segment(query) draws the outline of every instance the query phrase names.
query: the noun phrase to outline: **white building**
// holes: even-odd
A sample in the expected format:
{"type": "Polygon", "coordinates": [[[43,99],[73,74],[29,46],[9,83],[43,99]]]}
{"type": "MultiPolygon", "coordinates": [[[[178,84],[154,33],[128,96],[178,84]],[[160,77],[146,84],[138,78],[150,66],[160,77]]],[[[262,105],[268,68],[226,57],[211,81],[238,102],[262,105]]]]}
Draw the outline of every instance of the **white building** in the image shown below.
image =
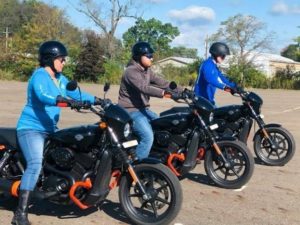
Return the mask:
{"type": "MultiPolygon", "coordinates": [[[[285,70],[288,66],[290,67],[296,72],[300,71],[300,62],[297,62],[293,60],[279,55],[268,53],[250,53],[247,58],[250,61],[252,61],[253,65],[259,70],[263,72],[267,77],[271,77],[275,75],[277,71],[281,70],[285,70]]],[[[229,61],[232,60],[233,56],[228,56],[225,61],[221,67],[225,68],[229,66],[229,61]]]]}
{"type": "Polygon", "coordinates": [[[191,64],[198,60],[193,58],[177,57],[169,57],[160,60],[154,63],[154,66],[153,64],[152,69],[156,72],[160,73],[161,72],[161,68],[168,65],[171,65],[175,67],[185,67],[189,64],[191,64]]]}

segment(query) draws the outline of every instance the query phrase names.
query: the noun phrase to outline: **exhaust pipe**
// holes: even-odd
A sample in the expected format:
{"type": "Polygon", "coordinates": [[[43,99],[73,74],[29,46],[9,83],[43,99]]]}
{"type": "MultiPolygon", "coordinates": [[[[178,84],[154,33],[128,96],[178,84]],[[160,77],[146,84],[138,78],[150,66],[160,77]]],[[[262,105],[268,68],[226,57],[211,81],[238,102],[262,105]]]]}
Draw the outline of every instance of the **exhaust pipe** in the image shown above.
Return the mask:
{"type": "Polygon", "coordinates": [[[18,191],[20,183],[20,181],[14,181],[8,180],[1,178],[0,179],[0,189],[2,192],[9,193],[13,196],[17,197],[18,195],[18,191]]]}
{"type": "MultiPolygon", "coordinates": [[[[20,180],[16,181],[7,180],[7,179],[0,178],[0,191],[3,192],[8,193],[13,196],[16,197],[18,197],[20,182],[20,180]]],[[[55,196],[60,193],[58,191],[48,192],[43,192],[36,190],[34,190],[33,194],[33,198],[39,199],[41,200],[49,198],[55,196]]]]}

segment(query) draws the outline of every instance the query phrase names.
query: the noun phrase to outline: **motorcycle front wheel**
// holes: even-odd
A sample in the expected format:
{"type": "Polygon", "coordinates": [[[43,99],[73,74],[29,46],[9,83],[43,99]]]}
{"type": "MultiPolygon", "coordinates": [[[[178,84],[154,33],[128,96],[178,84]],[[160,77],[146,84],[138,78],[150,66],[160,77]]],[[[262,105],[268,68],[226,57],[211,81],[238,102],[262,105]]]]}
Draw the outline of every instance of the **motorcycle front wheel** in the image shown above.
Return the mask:
{"type": "Polygon", "coordinates": [[[254,168],[254,159],[247,146],[240,141],[236,140],[234,141],[221,141],[217,143],[228,163],[228,165],[225,164],[221,156],[216,153],[214,149],[210,149],[205,153],[205,157],[204,164],[205,170],[208,176],[214,183],[220,187],[230,189],[234,189],[239,188],[246,184],[252,176],[254,168]]]}
{"type": "Polygon", "coordinates": [[[254,137],[254,150],[257,157],[263,162],[267,165],[274,166],[282,166],[291,160],[295,152],[295,141],[291,133],[287,130],[282,127],[267,127],[266,130],[273,143],[273,147],[269,142],[268,139],[264,136],[262,132],[258,134],[254,137]]]}
{"type": "Polygon", "coordinates": [[[137,184],[134,185],[132,179],[129,175],[121,177],[119,188],[119,197],[122,208],[127,215],[135,224],[150,225],[169,224],[177,215],[181,207],[182,201],[182,190],[178,178],[165,166],[161,164],[140,164],[134,167],[136,173],[142,184],[143,184],[149,198],[146,200],[137,184]]]}

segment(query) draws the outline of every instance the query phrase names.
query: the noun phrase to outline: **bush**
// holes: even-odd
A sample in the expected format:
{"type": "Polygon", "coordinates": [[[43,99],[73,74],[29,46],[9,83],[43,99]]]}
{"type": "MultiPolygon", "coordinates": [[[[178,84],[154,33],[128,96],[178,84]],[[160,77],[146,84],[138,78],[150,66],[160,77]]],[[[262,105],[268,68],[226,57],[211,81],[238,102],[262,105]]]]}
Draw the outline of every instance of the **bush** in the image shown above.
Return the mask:
{"type": "Polygon", "coordinates": [[[1,70],[0,68],[0,80],[14,80],[15,78],[14,79],[14,74],[13,72],[8,70],[9,71],[1,70]]]}
{"type": "Polygon", "coordinates": [[[103,68],[104,66],[104,76],[101,76],[99,80],[100,83],[103,83],[108,82],[112,84],[120,84],[121,79],[123,72],[123,66],[119,63],[113,60],[108,60],[108,61],[104,63],[103,68]]]}
{"type": "Polygon", "coordinates": [[[165,79],[170,81],[174,81],[178,84],[183,86],[187,86],[188,85],[191,78],[191,75],[190,75],[187,67],[175,67],[171,65],[167,65],[162,68],[162,73],[165,79]]]}

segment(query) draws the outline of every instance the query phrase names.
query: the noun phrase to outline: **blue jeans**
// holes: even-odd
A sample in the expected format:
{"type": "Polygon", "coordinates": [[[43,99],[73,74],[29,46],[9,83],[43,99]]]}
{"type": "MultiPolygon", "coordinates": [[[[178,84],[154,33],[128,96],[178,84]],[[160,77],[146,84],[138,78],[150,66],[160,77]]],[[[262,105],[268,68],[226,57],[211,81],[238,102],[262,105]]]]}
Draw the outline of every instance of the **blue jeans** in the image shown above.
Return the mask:
{"type": "Polygon", "coordinates": [[[151,126],[150,121],[156,118],[159,118],[157,114],[148,109],[138,110],[140,111],[131,112],[130,114],[133,120],[133,130],[134,134],[138,136],[139,142],[139,144],[136,149],[136,153],[138,158],[141,159],[147,158],[151,149],[153,142],[154,138],[153,131],[151,126]]]}
{"type": "Polygon", "coordinates": [[[43,154],[44,144],[45,140],[48,135],[48,133],[35,130],[23,129],[25,130],[18,130],[17,133],[18,140],[21,150],[26,161],[26,168],[21,180],[20,190],[25,190],[30,191],[34,190],[41,171],[42,166],[43,154]]]}

